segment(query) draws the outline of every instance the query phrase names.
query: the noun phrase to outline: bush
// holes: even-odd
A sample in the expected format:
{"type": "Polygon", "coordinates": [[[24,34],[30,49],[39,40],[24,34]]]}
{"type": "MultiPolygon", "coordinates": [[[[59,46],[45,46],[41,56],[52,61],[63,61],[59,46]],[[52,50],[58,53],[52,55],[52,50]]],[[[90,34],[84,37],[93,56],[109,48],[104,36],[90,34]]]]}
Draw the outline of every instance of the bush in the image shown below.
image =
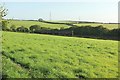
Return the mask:
{"type": "Polygon", "coordinates": [[[96,32],[94,32],[98,35],[96,36],[106,36],[108,34],[109,30],[108,29],[103,27],[103,26],[100,25],[100,26],[95,27],[96,32]]]}
{"type": "Polygon", "coordinates": [[[64,27],[60,27],[60,30],[64,30],[65,28],[64,27]]]}
{"type": "Polygon", "coordinates": [[[8,21],[4,21],[6,20],[2,21],[2,30],[6,31],[8,28],[7,27],[8,21]]]}
{"type": "Polygon", "coordinates": [[[29,32],[28,28],[26,28],[23,26],[19,27],[16,29],[18,32],[29,32]]]}
{"type": "Polygon", "coordinates": [[[30,31],[33,32],[40,30],[40,26],[38,25],[33,25],[29,27],[30,31]]]}
{"type": "Polygon", "coordinates": [[[38,21],[40,22],[45,21],[41,18],[39,18],[38,21]]]}
{"type": "Polygon", "coordinates": [[[80,27],[72,27],[67,29],[67,30],[72,31],[74,31],[74,35],[81,36],[106,36],[109,31],[109,30],[105,28],[102,26],[93,27],[91,26],[82,26],[80,27]]]}
{"type": "Polygon", "coordinates": [[[16,26],[14,25],[13,24],[10,28],[10,30],[16,32],[16,26]]]}
{"type": "Polygon", "coordinates": [[[114,29],[110,31],[109,34],[111,36],[118,37],[120,34],[120,29],[114,29]]]}

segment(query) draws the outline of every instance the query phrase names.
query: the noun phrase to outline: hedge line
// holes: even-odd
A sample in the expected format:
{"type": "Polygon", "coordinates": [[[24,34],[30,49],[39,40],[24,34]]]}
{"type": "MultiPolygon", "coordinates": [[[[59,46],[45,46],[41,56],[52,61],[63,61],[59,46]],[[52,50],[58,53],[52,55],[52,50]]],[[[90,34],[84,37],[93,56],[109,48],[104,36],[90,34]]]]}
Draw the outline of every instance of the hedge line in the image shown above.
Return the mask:
{"type": "Polygon", "coordinates": [[[110,30],[102,26],[101,25],[96,27],[88,26],[73,26],[69,28],[63,29],[65,28],[57,29],[53,29],[42,27],[41,27],[38,25],[33,25],[29,27],[29,29],[22,26],[17,28],[16,29],[14,25],[10,27],[10,29],[7,28],[2,30],[7,31],[22,32],[27,32],[31,33],[46,34],[58,35],[67,36],[73,36],[88,37],[95,38],[95,37],[97,38],[108,39],[106,38],[110,39],[119,40],[119,37],[118,37],[120,33],[120,28],[116,29],[114,29],[110,30]]]}

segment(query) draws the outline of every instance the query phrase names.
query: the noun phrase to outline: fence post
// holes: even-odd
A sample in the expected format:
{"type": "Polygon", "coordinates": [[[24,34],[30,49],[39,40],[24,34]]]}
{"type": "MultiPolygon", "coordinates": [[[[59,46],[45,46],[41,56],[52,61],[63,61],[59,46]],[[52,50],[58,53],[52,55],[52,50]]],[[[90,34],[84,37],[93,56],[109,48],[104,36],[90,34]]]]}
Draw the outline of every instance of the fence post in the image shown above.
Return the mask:
{"type": "Polygon", "coordinates": [[[74,31],[72,29],[72,37],[74,35],[74,31]]]}

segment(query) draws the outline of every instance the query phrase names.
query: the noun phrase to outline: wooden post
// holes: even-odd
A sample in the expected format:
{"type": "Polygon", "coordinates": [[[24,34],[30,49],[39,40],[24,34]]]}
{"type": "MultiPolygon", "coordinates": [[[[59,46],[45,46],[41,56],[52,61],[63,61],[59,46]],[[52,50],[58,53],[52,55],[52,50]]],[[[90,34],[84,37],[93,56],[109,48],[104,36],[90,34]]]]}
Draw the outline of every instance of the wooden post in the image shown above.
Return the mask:
{"type": "MultiPolygon", "coordinates": [[[[2,17],[0,12],[0,31],[3,31],[2,30],[2,17]]],[[[1,32],[0,33],[1,35],[1,32]]]]}
{"type": "Polygon", "coordinates": [[[74,31],[72,29],[72,37],[74,35],[74,31]]]}

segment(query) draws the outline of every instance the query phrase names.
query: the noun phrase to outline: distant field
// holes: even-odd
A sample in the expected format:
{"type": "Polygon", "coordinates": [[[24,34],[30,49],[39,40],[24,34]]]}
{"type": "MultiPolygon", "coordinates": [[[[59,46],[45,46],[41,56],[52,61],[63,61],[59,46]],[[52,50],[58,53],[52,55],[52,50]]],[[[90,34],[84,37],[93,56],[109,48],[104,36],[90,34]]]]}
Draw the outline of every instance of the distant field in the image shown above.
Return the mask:
{"type": "Polygon", "coordinates": [[[75,24],[73,25],[81,26],[85,26],[90,25],[94,27],[101,25],[106,28],[111,29],[117,29],[118,28],[118,24],[104,24],[92,23],[78,23],[80,24],[75,24]]]}
{"type": "Polygon", "coordinates": [[[4,77],[21,78],[31,78],[29,77],[36,78],[42,78],[40,77],[49,78],[114,78],[118,77],[118,41],[106,40],[89,39],[85,38],[66,37],[58,36],[47,35],[37,34],[32,34],[9,32],[3,32],[2,49],[2,63],[3,73],[4,77]]]}
{"type": "MultiPolygon", "coordinates": [[[[61,24],[52,24],[40,22],[34,21],[9,21],[8,27],[12,26],[10,25],[15,25],[17,27],[23,26],[28,28],[32,25],[40,25],[41,27],[45,27],[55,29],[60,29],[62,27],[67,28],[72,27],[67,25],[61,24]]],[[[73,24],[79,26],[83,26],[90,25],[94,27],[101,25],[102,25],[106,28],[111,29],[118,28],[118,24],[104,24],[90,23],[81,23],[77,24],[73,24]]],[[[65,23],[69,23],[71,22],[63,21],[59,21],[61,22],[57,21],[51,21],[54,22],[65,23]]]]}
{"type": "Polygon", "coordinates": [[[67,28],[71,27],[70,26],[62,24],[52,24],[40,22],[34,21],[9,21],[8,27],[12,26],[10,25],[15,25],[17,27],[23,26],[28,28],[32,25],[40,25],[42,27],[50,28],[54,29],[58,29],[62,27],[67,28]]]}

